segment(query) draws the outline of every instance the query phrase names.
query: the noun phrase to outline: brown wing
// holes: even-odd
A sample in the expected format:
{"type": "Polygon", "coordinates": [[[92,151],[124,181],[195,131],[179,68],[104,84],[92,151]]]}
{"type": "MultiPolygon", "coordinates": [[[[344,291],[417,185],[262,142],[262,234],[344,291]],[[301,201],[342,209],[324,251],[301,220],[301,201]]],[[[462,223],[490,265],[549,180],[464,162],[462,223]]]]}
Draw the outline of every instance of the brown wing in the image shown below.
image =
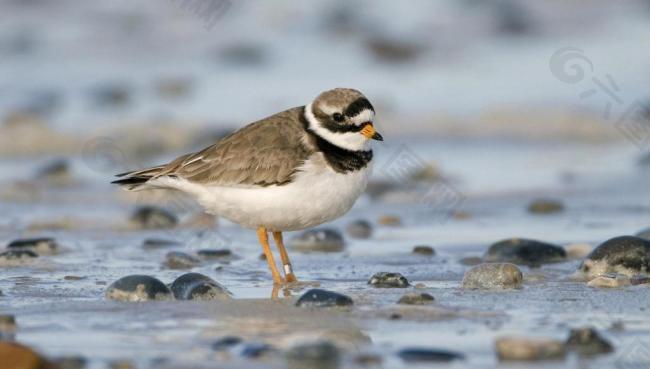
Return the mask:
{"type": "Polygon", "coordinates": [[[182,156],[168,164],[156,176],[172,175],[203,184],[228,186],[285,184],[289,182],[299,166],[312,154],[313,150],[305,145],[303,139],[305,132],[300,119],[302,108],[294,108],[248,125],[213,145],[199,152],[182,156]]]}

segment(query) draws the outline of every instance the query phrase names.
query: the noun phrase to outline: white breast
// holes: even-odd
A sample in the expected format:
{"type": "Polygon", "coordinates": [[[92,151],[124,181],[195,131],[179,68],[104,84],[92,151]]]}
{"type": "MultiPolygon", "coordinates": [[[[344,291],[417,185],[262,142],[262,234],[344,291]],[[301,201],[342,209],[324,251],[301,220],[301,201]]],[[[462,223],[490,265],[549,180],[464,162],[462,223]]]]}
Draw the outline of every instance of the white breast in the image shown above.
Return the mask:
{"type": "Polygon", "coordinates": [[[361,170],[344,173],[335,172],[325,161],[321,153],[316,153],[300,169],[291,183],[279,186],[251,187],[204,186],[179,179],[165,179],[165,185],[193,194],[206,211],[225,218],[248,228],[266,227],[270,230],[283,231],[299,230],[315,226],[334,219],[346,213],[365,189],[371,170],[371,164],[361,170]]]}

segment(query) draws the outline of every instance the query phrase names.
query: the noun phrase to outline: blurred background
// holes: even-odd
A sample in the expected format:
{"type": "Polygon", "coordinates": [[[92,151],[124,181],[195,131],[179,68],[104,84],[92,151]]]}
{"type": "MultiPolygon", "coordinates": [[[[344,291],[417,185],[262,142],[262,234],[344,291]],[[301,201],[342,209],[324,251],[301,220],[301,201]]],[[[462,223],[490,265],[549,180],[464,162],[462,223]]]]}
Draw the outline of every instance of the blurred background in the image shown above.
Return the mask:
{"type": "Polygon", "coordinates": [[[407,6],[391,1],[275,1],[271,3],[218,1],[204,3],[181,0],[100,3],[68,1],[4,0],[0,3],[0,115],[3,119],[0,152],[3,157],[78,155],[89,138],[111,136],[125,153],[147,156],[204,145],[230,130],[289,107],[306,104],[321,91],[335,87],[354,87],[368,95],[379,111],[378,123],[392,143],[397,137],[464,138],[556,139],[595,142],[626,139],[614,125],[636,101],[648,102],[650,5],[647,1],[608,2],[556,1],[414,1],[407,6]]]}
{"type": "Polygon", "coordinates": [[[5,199],[23,198],[26,183],[17,181],[69,175],[108,188],[107,181],[116,173],[166,161],[181,153],[202,148],[247,123],[293,106],[305,105],[320,92],[335,87],[351,87],[363,91],[378,109],[377,124],[387,141],[375,148],[379,159],[375,171],[378,180],[426,168],[434,178],[445,174],[467,196],[522,190],[555,188],[584,174],[611,178],[650,162],[643,154],[650,139],[650,98],[647,89],[650,78],[650,3],[646,1],[609,2],[555,1],[413,1],[407,6],[391,1],[275,1],[271,3],[219,0],[205,2],[180,0],[100,3],[68,1],[4,0],[0,5],[0,178],[5,188],[0,194],[5,199]],[[393,168],[404,155],[414,168],[393,168]]]}
{"type": "MultiPolygon", "coordinates": [[[[587,294],[585,308],[555,304],[556,285],[485,300],[456,292],[465,268],[460,258],[479,256],[490,243],[506,237],[538,238],[560,244],[587,243],[586,249],[614,236],[634,233],[648,226],[650,163],[650,1],[510,0],[315,1],[155,0],[146,1],[0,0],[0,244],[27,237],[55,237],[62,255],[42,257],[28,266],[6,267],[8,260],[0,259],[0,312],[18,314],[21,340],[50,355],[84,354],[97,359],[137,358],[144,361],[172,354],[191,363],[213,354],[206,341],[225,334],[208,310],[190,305],[150,305],[137,311],[102,299],[108,284],[128,274],[151,274],[167,282],[181,274],[169,265],[167,250],[217,248],[226,261],[192,261],[191,269],[215,277],[238,298],[269,298],[269,276],[254,235],[224,221],[204,216],[194,202],[163,193],[126,193],[109,184],[114,174],[168,161],[181,154],[204,147],[248,123],[292,107],[307,104],[321,92],[338,86],[361,90],[377,109],[376,125],[386,141],[373,144],[377,160],[369,188],[348,215],[328,225],[341,235],[338,254],[300,255],[294,259],[298,276],[347,293],[373,295],[360,303],[376,304],[383,315],[399,296],[367,292],[366,279],[378,270],[402,271],[409,279],[426,283],[437,298],[459,308],[494,310],[515,306],[518,320],[506,322],[508,332],[541,332],[563,336],[566,323],[588,318],[583,312],[606,294],[589,295],[584,285],[559,288],[569,302],[575,290],[587,294]],[[410,253],[413,245],[435,245],[436,257],[423,259],[410,253]],[[555,312],[567,321],[549,319],[548,311],[555,312]]],[[[426,340],[432,344],[462,350],[481,368],[494,364],[490,326],[435,322],[426,340]]],[[[391,326],[386,317],[370,315],[379,322],[365,333],[391,349],[422,341],[420,324],[391,326]]],[[[554,282],[576,270],[575,259],[549,271],[554,282]]],[[[257,321],[235,308],[233,331],[257,321]]]]}

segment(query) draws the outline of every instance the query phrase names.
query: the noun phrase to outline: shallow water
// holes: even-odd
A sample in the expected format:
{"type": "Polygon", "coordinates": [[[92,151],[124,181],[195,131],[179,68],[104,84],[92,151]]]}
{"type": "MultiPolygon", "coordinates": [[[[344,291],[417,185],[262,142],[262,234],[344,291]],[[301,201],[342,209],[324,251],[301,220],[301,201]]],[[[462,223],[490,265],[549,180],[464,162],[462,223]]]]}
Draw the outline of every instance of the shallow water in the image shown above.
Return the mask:
{"type": "MultiPolygon", "coordinates": [[[[575,260],[534,269],[522,267],[525,278],[524,289],[506,292],[463,291],[459,286],[466,267],[458,262],[464,256],[481,256],[490,243],[506,237],[529,237],[562,244],[584,242],[594,245],[611,237],[633,233],[647,226],[650,203],[646,188],[647,174],[633,163],[638,152],[625,145],[575,145],[466,141],[427,142],[403,139],[380,150],[375,179],[395,180],[390,169],[391,156],[400,141],[423,163],[444,157],[443,171],[453,179],[446,183],[463,199],[440,205],[441,209],[422,203],[422,190],[414,190],[404,177],[390,194],[375,199],[365,194],[348,214],[329,225],[343,231],[352,220],[367,219],[375,225],[373,237],[364,241],[346,237],[346,251],[332,254],[291,254],[298,278],[353,297],[356,306],[350,311],[304,311],[290,306],[300,290],[275,302],[268,300],[272,292],[269,273],[254,234],[222,220],[214,229],[133,230],[127,224],[128,215],[141,200],[125,199],[120,191],[106,184],[110,177],[85,169],[80,158],[72,160],[77,183],[69,187],[35,186],[39,201],[2,197],[1,242],[29,236],[54,236],[65,249],[60,255],[42,256],[32,265],[0,269],[0,313],[16,314],[19,327],[17,338],[49,356],[82,355],[89,359],[91,368],[104,368],[107,361],[125,358],[135,360],[139,367],[202,368],[218,364],[227,367],[248,367],[251,359],[240,358],[237,347],[228,354],[213,352],[210,343],[227,334],[242,336],[247,342],[268,342],[283,351],[298,342],[338,333],[334,341],[345,349],[342,367],[357,367],[353,360],[357,352],[376,352],[384,358],[383,367],[411,367],[394,355],[399,349],[410,346],[436,347],[465,353],[467,360],[447,366],[487,368],[498,364],[493,349],[494,338],[506,335],[544,336],[565,339],[570,327],[593,325],[617,346],[616,353],[588,360],[570,356],[561,362],[540,363],[536,367],[603,367],[635,360],[650,339],[650,329],[645,308],[650,292],[644,285],[612,290],[597,290],[568,278],[580,261],[575,260]],[[228,247],[236,256],[223,262],[205,262],[191,271],[207,274],[226,286],[236,297],[232,302],[186,302],[116,303],[103,298],[107,285],[127,274],[150,274],[167,283],[188,270],[169,270],[162,264],[169,249],[190,252],[209,247],[228,247]],[[395,289],[373,289],[365,283],[377,271],[399,272],[421,288],[395,289]],[[567,209],[560,214],[541,216],[527,213],[526,208],[531,199],[544,195],[562,199],[567,209]],[[437,301],[431,306],[415,307],[395,304],[401,295],[412,290],[431,293],[437,301]],[[142,242],[149,237],[181,241],[181,246],[151,250],[143,249],[142,242]],[[412,255],[411,248],[419,243],[434,246],[437,255],[431,257],[412,255]],[[382,213],[400,216],[403,225],[395,227],[378,225],[377,220],[382,213]],[[68,218],[64,229],[34,229],[34,222],[53,222],[68,218]],[[446,210],[468,213],[464,219],[447,216],[446,210]],[[609,330],[613,322],[624,322],[624,331],[609,330]],[[589,158],[600,165],[587,165],[579,158],[589,158]],[[520,178],[523,168],[535,178],[520,178]],[[81,280],[65,280],[64,276],[79,276],[81,280]],[[402,319],[389,319],[396,312],[402,319]]],[[[16,177],[13,163],[4,162],[0,164],[0,179],[6,191],[16,177]]],[[[281,354],[256,363],[259,367],[283,365],[281,354]]],[[[41,164],[27,160],[20,167],[26,178],[41,164]]],[[[196,207],[175,204],[183,222],[196,207]]]]}

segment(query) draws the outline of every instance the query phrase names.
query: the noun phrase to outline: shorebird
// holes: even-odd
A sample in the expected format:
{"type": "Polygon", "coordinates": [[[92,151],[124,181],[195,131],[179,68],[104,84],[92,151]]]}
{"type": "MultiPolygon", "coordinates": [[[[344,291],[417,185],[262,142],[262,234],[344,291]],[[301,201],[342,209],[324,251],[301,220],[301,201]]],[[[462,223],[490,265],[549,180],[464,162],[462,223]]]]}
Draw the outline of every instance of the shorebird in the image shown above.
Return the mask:
{"type": "Polygon", "coordinates": [[[267,260],[275,286],[295,282],[296,278],[283,241],[282,232],[306,229],[335,219],[347,212],[365,189],[371,172],[373,153],[370,147],[370,140],[384,140],[373,126],[375,110],[367,98],[356,89],[338,88],[321,93],[307,106],[295,107],[249,124],[201,151],[183,155],[165,165],[119,174],[120,179],[112,182],[132,191],[157,188],[179,190],[191,195],[209,213],[225,218],[246,228],[256,229],[258,238],[267,260]],[[268,231],[272,234],[283,264],[284,278],[279,273],[269,244],[268,231]]]}

